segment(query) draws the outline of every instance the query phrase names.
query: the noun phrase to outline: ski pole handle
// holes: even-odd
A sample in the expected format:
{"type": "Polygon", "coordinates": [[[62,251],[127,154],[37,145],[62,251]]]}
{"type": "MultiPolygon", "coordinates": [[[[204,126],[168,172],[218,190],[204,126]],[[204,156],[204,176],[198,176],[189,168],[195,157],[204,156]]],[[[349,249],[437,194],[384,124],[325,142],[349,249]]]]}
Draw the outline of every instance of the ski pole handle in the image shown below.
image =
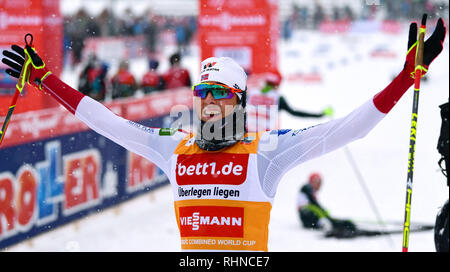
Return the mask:
{"type": "Polygon", "coordinates": [[[415,78],[414,87],[416,91],[420,91],[420,81],[422,76],[422,72],[424,68],[423,65],[424,40],[426,30],[426,26],[427,14],[424,14],[422,20],[419,30],[418,42],[416,54],[415,69],[415,74],[414,72],[415,78]]]}

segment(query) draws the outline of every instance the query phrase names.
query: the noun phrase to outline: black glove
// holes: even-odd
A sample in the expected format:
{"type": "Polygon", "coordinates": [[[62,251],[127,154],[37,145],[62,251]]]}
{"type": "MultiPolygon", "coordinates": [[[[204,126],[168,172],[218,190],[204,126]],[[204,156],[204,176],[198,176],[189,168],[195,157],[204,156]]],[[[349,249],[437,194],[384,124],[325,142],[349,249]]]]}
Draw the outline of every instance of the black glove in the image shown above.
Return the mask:
{"type": "Polygon", "coordinates": [[[2,62],[10,67],[4,71],[11,76],[18,79],[23,68],[24,70],[24,83],[26,82],[36,87],[40,88],[40,85],[44,78],[51,74],[46,67],[45,64],[32,47],[27,44],[24,49],[17,45],[12,45],[11,48],[13,52],[5,50],[3,52],[4,58],[2,58],[2,62]]]}
{"type": "MultiPolygon", "coordinates": [[[[425,69],[422,72],[422,76],[425,74],[429,66],[436,57],[440,54],[443,49],[443,42],[445,38],[446,33],[446,29],[443,22],[442,18],[438,19],[435,29],[432,35],[424,42],[423,61],[423,65],[425,69]]],[[[415,68],[415,61],[417,45],[417,29],[418,31],[417,23],[410,23],[408,45],[408,49],[407,56],[405,64],[405,68],[409,72],[414,72],[415,68]]]]}

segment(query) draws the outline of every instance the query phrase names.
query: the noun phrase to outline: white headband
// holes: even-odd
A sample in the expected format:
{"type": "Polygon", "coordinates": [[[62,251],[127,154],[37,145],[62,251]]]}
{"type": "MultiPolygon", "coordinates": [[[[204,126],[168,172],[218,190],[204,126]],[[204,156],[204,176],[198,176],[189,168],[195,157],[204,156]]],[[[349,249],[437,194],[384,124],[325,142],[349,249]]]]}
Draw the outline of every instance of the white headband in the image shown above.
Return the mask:
{"type": "Polygon", "coordinates": [[[246,89],[247,74],[245,72],[243,68],[232,59],[228,57],[210,57],[201,62],[201,72],[197,84],[203,82],[212,81],[219,82],[228,86],[245,91],[246,89]]]}

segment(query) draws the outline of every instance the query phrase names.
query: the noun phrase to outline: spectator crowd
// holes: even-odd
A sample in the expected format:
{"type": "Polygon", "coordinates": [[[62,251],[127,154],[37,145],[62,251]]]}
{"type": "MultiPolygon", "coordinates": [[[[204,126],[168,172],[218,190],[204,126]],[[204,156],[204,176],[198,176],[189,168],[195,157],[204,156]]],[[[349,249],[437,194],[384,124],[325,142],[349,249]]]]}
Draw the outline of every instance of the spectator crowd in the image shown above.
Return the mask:
{"type": "Polygon", "coordinates": [[[102,102],[108,95],[113,99],[121,97],[129,97],[134,95],[139,88],[144,94],[185,86],[191,87],[191,80],[188,70],[181,67],[181,60],[183,55],[187,54],[187,47],[191,41],[196,29],[196,16],[175,17],[156,15],[149,11],[138,17],[127,9],[124,15],[119,16],[106,9],[96,16],[90,16],[86,10],[81,9],[74,14],[64,18],[64,51],[66,62],[73,67],[81,64],[83,67],[79,76],[78,89],[83,93],[102,102]],[[136,36],[144,36],[143,50],[148,58],[148,70],[141,78],[137,78],[131,73],[128,60],[122,60],[119,65],[117,73],[108,78],[109,67],[110,63],[106,63],[93,53],[86,57],[83,53],[87,38],[100,37],[133,37],[136,36]],[[164,73],[158,71],[159,63],[157,58],[161,40],[161,34],[165,31],[171,31],[175,39],[177,52],[168,57],[170,68],[164,73]]]}
{"type": "Polygon", "coordinates": [[[171,90],[183,87],[191,87],[191,79],[189,71],[181,65],[182,55],[178,52],[171,55],[169,59],[170,65],[169,69],[163,73],[158,72],[159,61],[150,58],[147,71],[140,79],[136,79],[134,75],[130,72],[128,60],[121,60],[117,71],[109,80],[107,76],[108,65],[100,60],[97,56],[93,54],[89,56],[87,63],[80,73],[79,80],[78,90],[84,94],[89,96],[99,101],[103,101],[107,97],[107,93],[110,92],[110,97],[114,99],[122,97],[130,97],[134,96],[137,90],[141,89],[144,94],[166,90],[171,90]]]}
{"type": "Polygon", "coordinates": [[[421,17],[424,12],[431,16],[442,17],[448,21],[448,10],[449,6],[448,1],[444,0],[356,0],[352,3],[359,2],[358,9],[344,2],[339,2],[335,4],[329,0],[326,5],[319,0],[313,1],[293,1],[290,14],[281,22],[282,28],[282,38],[289,39],[294,29],[318,29],[321,23],[325,21],[331,22],[378,19],[383,20],[402,20],[406,21],[415,20],[421,17]]]}
{"type": "Polygon", "coordinates": [[[170,31],[174,33],[179,51],[183,54],[186,50],[186,46],[190,43],[196,30],[196,16],[173,17],[156,15],[149,11],[140,16],[136,16],[129,9],[125,11],[125,15],[117,16],[108,9],[103,10],[98,16],[90,16],[84,9],[80,9],[75,15],[65,16],[64,21],[64,45],[65,53],[72,53],[73,64],[78,64],[82,59],[82,52],[86,39],[92,37],[122,37],[143,35],[145,38],[145,48],[149,54],[156,53],[161,32],[170,31]]]}

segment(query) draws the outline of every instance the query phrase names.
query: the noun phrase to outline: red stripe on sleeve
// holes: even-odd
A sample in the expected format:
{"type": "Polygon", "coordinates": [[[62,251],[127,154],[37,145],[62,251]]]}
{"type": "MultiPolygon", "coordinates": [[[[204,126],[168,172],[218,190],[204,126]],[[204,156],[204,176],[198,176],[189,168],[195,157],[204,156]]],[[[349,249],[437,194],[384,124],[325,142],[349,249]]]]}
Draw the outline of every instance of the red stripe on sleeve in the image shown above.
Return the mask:
{"type": "Polygon", "coordinates": [[[388,113],[395,105],[400,99],[405,92],[414,84],[414,80],[407,71],[404,70],[383,90],[374,96],[373,100],[374,104],[379,111],[383,113],[388,113]]]}
{"type": "Polygon", "coordinates": [[[56,76],[51,74],[41,83],[46,93],[48,93],[54,98],[62,105],[73,114],[75,114],[76,109],[78,105],[81,100],[85,95],[74,89],[62,81],[56,76]]]}

